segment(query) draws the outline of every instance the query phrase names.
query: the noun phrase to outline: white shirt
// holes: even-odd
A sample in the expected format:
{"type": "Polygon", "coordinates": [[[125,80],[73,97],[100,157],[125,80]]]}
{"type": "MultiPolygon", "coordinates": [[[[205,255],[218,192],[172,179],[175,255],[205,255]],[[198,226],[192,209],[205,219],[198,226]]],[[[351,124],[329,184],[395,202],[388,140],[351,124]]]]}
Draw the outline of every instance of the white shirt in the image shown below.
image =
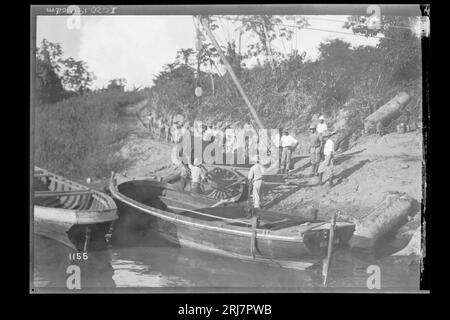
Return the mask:
{"type": "Polygon", "coordinates": [[[278,133],[272,137],[272,140],[275,146],[278,147],[279,147],[280,143],[280,136],[278,133]]]}
{"type": "Polygon", "coordinates": [[[264,167],[258,163],[257,163],[250,168],[248,176],[248,178],[250,181],[254,180],[252,181],[262,180],[264,172],[265,172],[264,167]]]}
{"type": "Polygon", "coordinates": [[[289,147],[297,143],[298,143],[298,141],[290,135],[283,135],[281,138],[281,147],[289,147]]]}
{"type": "Polygon", "coordinates": [[[234,150],[236,137],[235,134],[234,130],[229,128],[230,129],[226,129],[225,133],[226,143],[226,148],[228,152],[232,152],[234,150]]]}
{"type": "Polygon", "coordinates": [[[191,171],[191,176],[192,182],[195,182],[200,183],[203,178],[204,180],[205,174],[203,170],[203,169],[197,166],[189,165],[189,167],[191,171]]]}
{"type": "Polygon", "coordinates": [[[323,152],[325,156],[332,154],[334,151],[334,142],[330,139],[326,140],[326,141],[324,145],[324,149],[323,152]]]}
{"type": "Polygon", "coordinates": [[[316,127],[316,131],[319,133],[323,133],[323,132],[327,131],[327,125],[324,121],[324,123],[318,123],[316,127]]]}

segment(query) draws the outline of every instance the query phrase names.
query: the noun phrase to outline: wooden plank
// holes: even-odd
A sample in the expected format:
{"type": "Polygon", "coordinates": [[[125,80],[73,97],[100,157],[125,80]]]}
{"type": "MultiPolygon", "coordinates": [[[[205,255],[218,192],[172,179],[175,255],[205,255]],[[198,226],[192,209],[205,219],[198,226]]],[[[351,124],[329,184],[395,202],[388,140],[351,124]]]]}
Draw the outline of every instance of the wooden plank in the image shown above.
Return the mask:
{"type": "Polygon", "coordinates": [[[43,197],[62,196],[83,195],[92,193],[93,192],[89,190],[74,190],[72,191],[35,191],[34,194],[35,197],[43,197]]]}

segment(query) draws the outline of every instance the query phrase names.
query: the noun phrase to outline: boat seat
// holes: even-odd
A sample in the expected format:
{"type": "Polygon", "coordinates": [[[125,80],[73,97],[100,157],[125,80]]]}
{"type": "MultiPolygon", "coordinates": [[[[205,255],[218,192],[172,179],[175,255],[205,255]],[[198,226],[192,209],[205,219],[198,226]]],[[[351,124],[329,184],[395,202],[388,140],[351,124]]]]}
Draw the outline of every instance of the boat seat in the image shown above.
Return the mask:
{"type": "Polygon", "coordinates": [[[40,206],[51,207],[61,207],[62,205],[61,200],[55,197],[51,197],[53,198],[47,198],[39,199],[35,204],[40,206]]]}
{"type": "Polygon", "coordinates": [[[283,219],[278,221],[260,225],[260,228],[268,229],[273,230],[278,230],[302,224],[298,221],[296,221],[287,219],[283,219]]]}

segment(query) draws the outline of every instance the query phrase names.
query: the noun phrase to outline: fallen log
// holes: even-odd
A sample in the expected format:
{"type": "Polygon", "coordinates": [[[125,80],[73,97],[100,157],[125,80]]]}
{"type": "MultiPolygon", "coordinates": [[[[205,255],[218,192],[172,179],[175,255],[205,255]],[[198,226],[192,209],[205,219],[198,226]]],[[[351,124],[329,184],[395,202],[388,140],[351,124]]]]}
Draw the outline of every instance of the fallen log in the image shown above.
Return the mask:
{"type": "Polygon", "coordinates": [[[377,207],[361,220],[356,222],[355,232],[350,242],[350,248],[357,248],[370,249],[374,247],[378,239],[388,234],[392,234],[408,221],[408,216],[415,214],[414,205],[414,199],[405,194],[397,193],[389,193],[377,207]]]}
{"type": "Polygon", "coordinates": [[[366,133],[373,130],[378,122],[381,122],[384,127],[388,126],[394,119],[398,118],[403,107],[407,105],[411,99],[411,96],[405,92],[400,92],[392,99],[367,117],[366,116],[364,125],[366,133]]]}

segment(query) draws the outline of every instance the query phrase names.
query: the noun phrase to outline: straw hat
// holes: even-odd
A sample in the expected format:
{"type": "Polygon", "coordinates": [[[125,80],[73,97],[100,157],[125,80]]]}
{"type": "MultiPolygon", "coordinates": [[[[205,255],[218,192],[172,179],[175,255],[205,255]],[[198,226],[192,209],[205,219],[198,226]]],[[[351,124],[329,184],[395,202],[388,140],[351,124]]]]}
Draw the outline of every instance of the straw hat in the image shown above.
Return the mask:
{"type": "Polygon", "coordinates": [[[316,125],[315,124],[311,124],[309,127],[309,129],[316,129],[316,125]]]}
{"type": "Polygon", "coordinates": [[[325,120],[325,118],[322,114],[320,117],[319,115],[319,120],[325,120]]]}

